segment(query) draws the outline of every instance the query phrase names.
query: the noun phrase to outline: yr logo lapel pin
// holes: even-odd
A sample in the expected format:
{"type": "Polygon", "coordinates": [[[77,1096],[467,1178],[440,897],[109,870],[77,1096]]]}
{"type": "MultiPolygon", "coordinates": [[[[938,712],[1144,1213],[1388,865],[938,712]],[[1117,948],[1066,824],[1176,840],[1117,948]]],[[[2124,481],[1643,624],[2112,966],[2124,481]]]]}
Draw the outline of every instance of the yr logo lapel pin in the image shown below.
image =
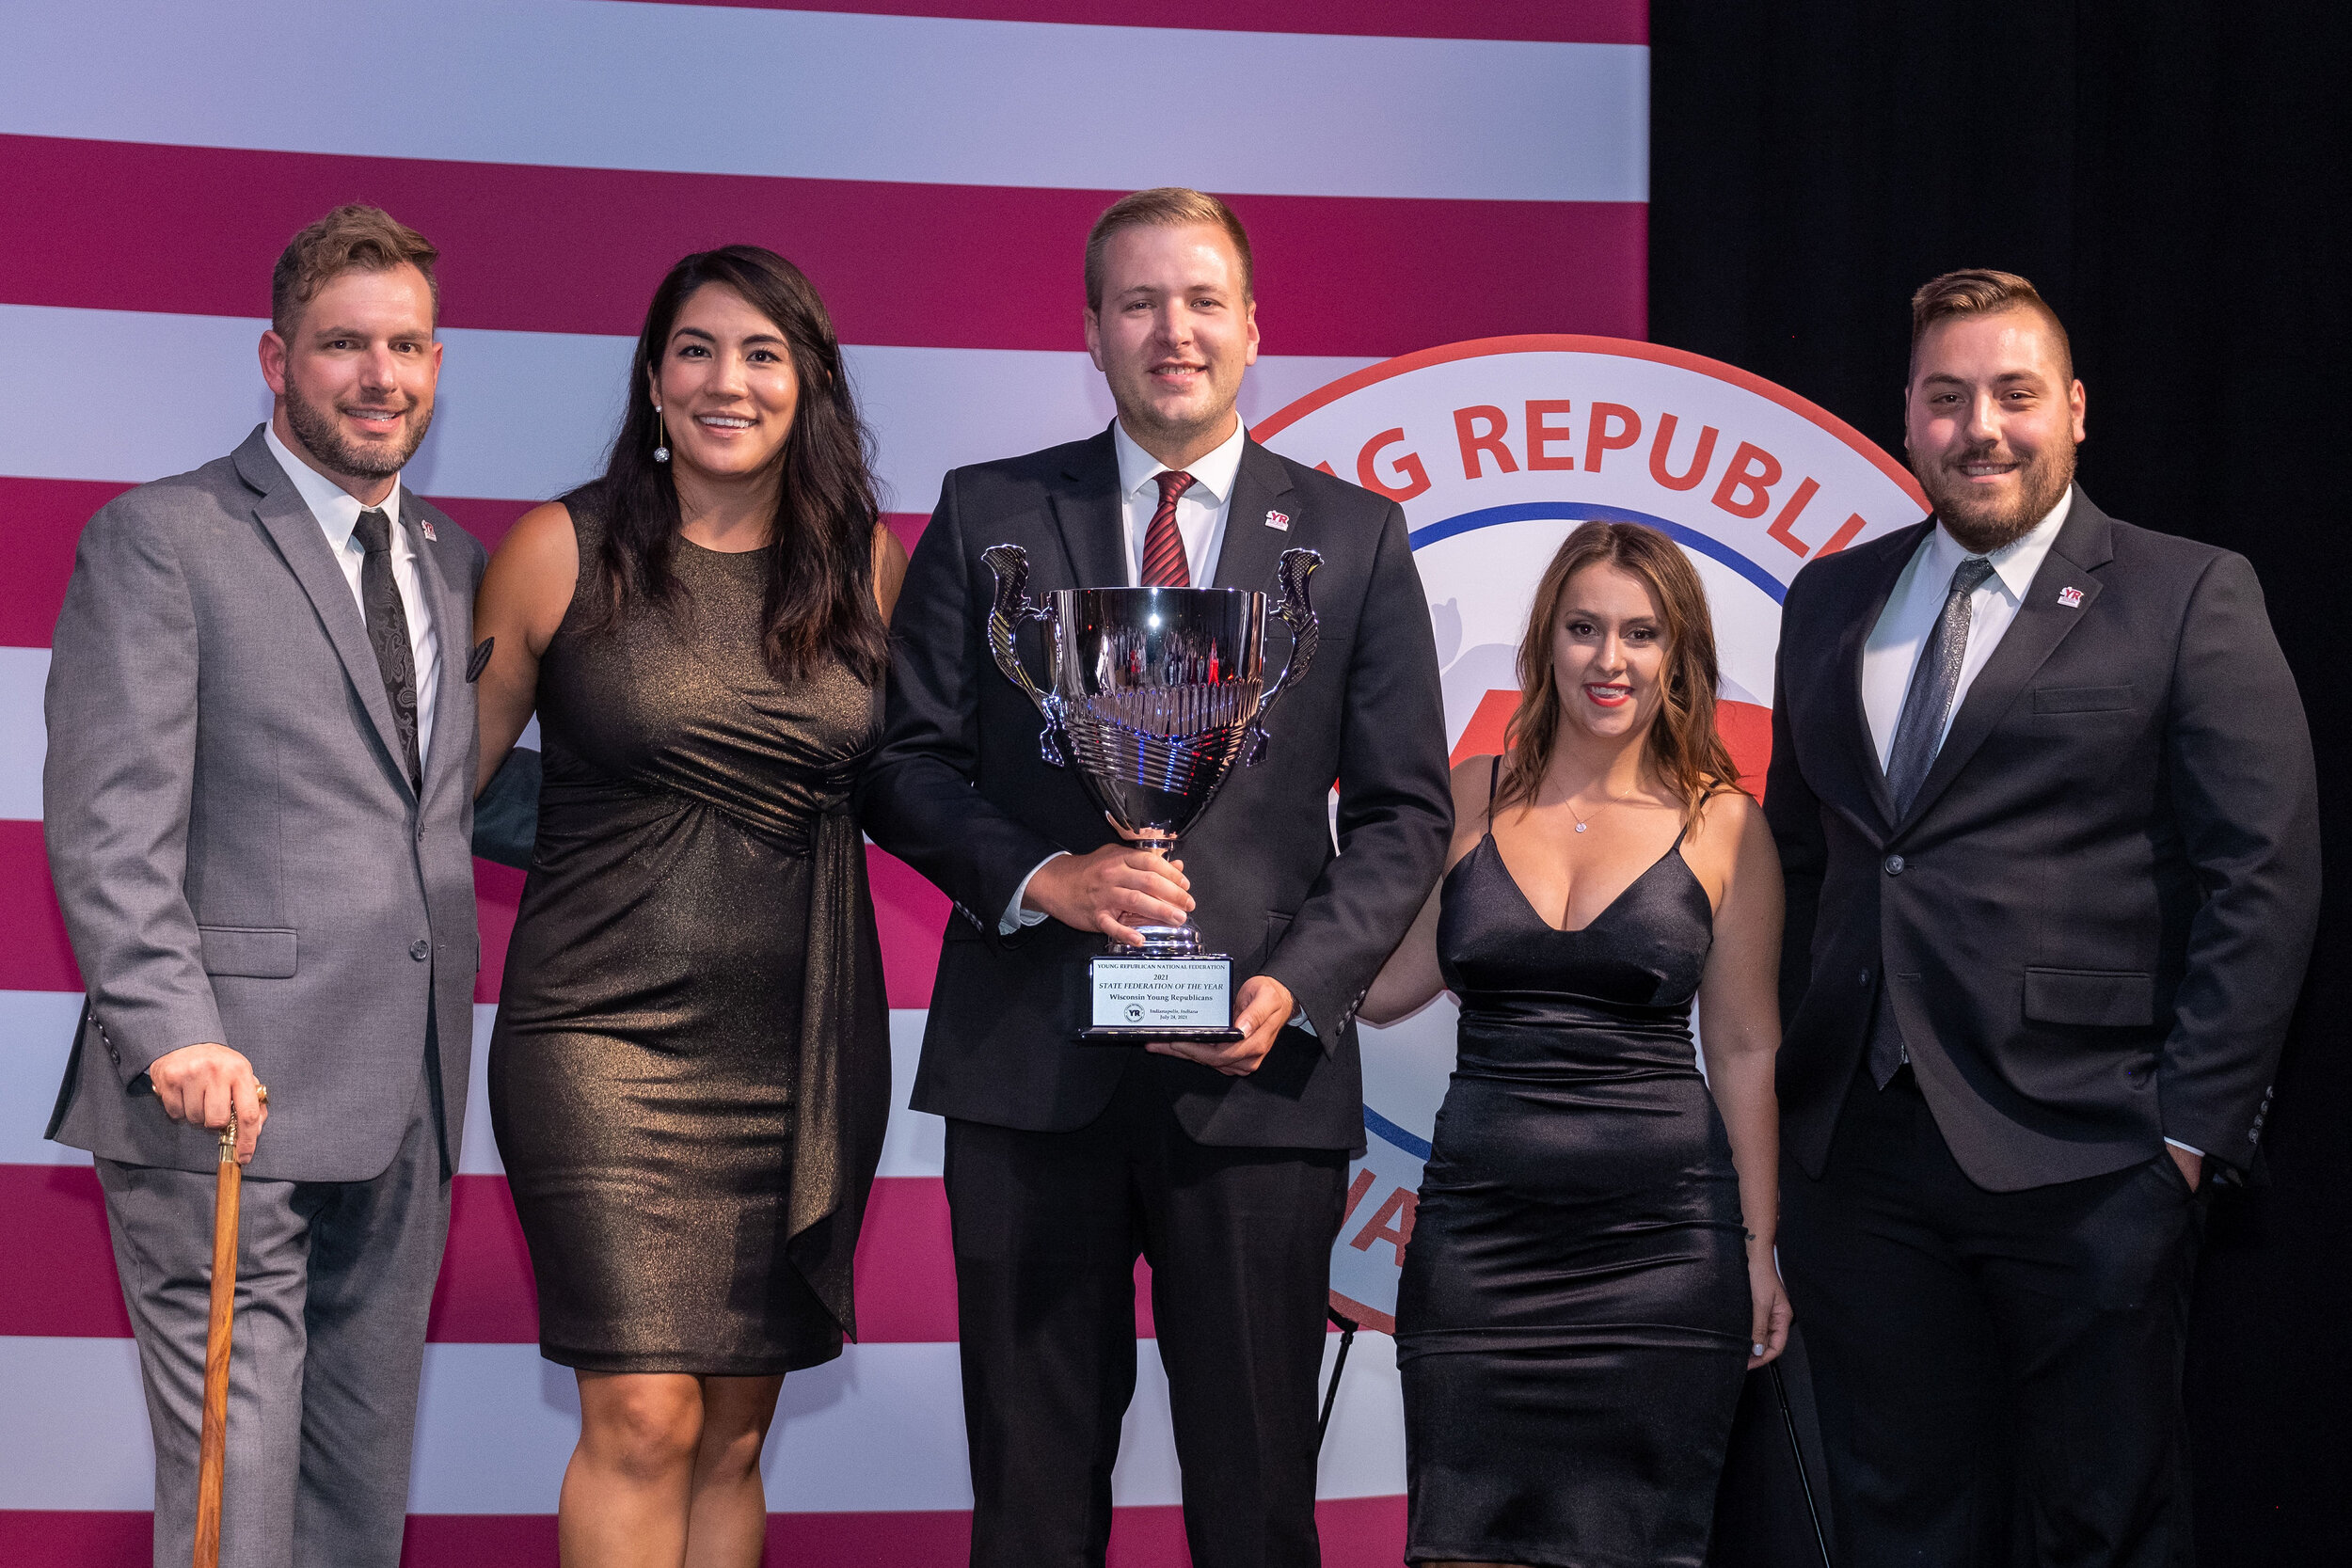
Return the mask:
{"type": "Polygon", "coordinates": [[[1288,515],[1278,510],[1269,510],[1264,518],[1265,527],[1287,532],[1292,523],[1288,515]]]}
{"type": "Polygon", "coordinates": [[[2070,585],[2061,589],[2058,596],[2058,602],[2061,607],[2071,609],[2079,608],[2083,602],[2083,593],[2077,588],[2070,585]]]}
{"type": "Polygon", "coordinates": [[[419,521],[423,537],[429,542],[437,542],[437,537],[434,523],[428,518],[420,517],[419,521]]]}

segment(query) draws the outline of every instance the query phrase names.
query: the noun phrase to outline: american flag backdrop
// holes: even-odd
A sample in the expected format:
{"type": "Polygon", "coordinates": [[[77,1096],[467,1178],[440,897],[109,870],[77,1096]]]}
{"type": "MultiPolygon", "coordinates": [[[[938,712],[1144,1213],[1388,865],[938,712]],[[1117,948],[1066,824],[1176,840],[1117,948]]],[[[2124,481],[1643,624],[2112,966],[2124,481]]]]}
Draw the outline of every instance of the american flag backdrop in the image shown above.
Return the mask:
{"type": "MultiPolygon", "coordinates": [[[[1081,345],[1079,249],[1093,215],[1124,190],[1183,182],[1227,195],[1254,237],[1264,354],[1242,394],[1252,421],[1373,360],[1442,342],[1530,331],[1644,337],[1648,60],[1644,0],[812,0],[640,4],[611,0],[0,0],[0,1564],[145,1563],[151,1463],[135,1359],[87,1157],[42,1141],[82,984],[50,895],[40,825],[47,647],[82,523],[117,492],[226,453],[269,408],[255,359],[272,261],[294,230],[342,200],[377,202],[439,245],[445,356],[436,426],[405,478],[490,545],[523,509],[596,472],[617,417],[631,339],[655,281],[681,253],[736,240],[770,245],[802,264],[830,303],[874,432],[891,521],[912,545],[946,467],[1085,436],[1112,413],[1081,345]]],[[[959,1563],[970,1527],[938,1122],[896,1112],[860,1257],[861,1344],[787,1383],[767,1456],[771,1561],[959,1563]]],[[[553,1505],[578,1421],[570,1374],[537,1357],[532,1279],[485,1113],[469,1117],[420,1413],[406,1560],[431,1566],[554,1561],[553,1505]]],[[[1391,1346],[1368,1334],[1352,1356],[1320,1472],[1327,1562],[1396,1562],[1403,1527],[1401,1424],[1391,1346]]],[[[1141,1380],[1118,1474],[1114,1563],[1183,1563],[1179,1481],[1145,1301],[1141,1380]]],[[[903,866],[869,849],[888,961],[897,1096],[911,1079],[946,902],[903,866]]],[[[484,864],[474,1100],[521,876],[484,864]]]]}

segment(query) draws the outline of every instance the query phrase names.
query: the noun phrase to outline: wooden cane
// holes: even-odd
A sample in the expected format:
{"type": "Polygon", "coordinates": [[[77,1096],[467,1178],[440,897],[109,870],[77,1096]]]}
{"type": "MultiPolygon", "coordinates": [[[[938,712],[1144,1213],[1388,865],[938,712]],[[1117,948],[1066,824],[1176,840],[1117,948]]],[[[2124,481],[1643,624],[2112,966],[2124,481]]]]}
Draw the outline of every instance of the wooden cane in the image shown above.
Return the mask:
{"type": "Polygon", "coordinates": [[[236,1160],[237,1120],[232,1107],[226,1129],[220,1133],[211,1285],[193,1568],[218,1568],[231,1335],[237,1263],[241,1169],[236,1160]]]}

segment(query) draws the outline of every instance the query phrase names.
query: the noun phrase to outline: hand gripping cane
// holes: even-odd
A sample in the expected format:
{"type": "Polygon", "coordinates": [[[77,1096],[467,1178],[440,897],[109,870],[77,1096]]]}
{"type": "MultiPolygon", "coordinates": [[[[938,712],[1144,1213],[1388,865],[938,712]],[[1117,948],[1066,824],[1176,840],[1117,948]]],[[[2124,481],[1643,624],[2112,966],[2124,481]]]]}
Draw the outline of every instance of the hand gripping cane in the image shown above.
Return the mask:
{"type": "MultiPolygon", "coordinates": [[[[218,1568],[227,1416],[238,1243],[241,1169],[236,1159],[238,1126],[233,1104],[225,1130],[220,1133],[201,1430],[193,1568],[218,1568]]],[[[266,1104],[266,1089],[260,1096],[266,1104]]]]}

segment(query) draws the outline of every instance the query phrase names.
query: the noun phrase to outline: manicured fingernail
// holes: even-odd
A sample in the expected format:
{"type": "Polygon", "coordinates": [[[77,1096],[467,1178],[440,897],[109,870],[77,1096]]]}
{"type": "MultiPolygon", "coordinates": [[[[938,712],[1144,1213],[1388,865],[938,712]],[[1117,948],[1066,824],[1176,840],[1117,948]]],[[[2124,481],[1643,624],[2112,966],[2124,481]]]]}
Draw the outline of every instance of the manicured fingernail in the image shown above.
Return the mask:
{"type": "Polygon", "coordinates": [[[1752,1346],[1752,1354],[1760,1356],[1766,1353],[1766,1346],[1761,1343],[1756,1343],[1752,1346]]]}

